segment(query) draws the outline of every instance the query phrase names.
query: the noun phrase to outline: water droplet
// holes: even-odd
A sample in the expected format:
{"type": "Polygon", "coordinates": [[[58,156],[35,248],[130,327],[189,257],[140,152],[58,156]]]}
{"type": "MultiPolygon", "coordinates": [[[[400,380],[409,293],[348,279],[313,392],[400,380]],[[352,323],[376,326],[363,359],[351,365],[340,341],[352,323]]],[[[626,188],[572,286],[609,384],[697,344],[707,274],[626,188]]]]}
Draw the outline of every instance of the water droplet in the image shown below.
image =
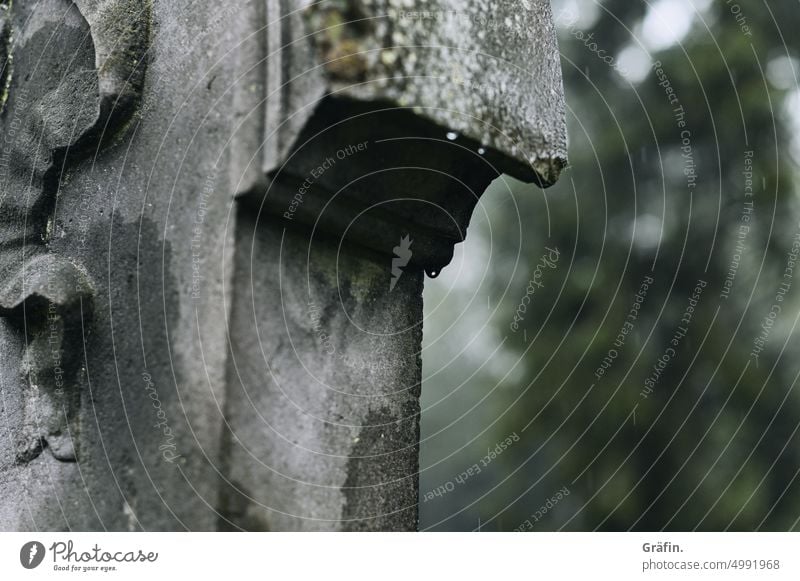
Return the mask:
{"type": "Polygon", "coordinates": [[[440,273],[440,270],[436,269],[426,269],[426,273],[428,277],[433,279],[438,277],[440,273]]]}
{"type": "Polygon", "coordinates": [[[448,132],[446,136],[448,140],[452,141],[457,139],[458,138],[458,134],[454,132],[448,132]]]}

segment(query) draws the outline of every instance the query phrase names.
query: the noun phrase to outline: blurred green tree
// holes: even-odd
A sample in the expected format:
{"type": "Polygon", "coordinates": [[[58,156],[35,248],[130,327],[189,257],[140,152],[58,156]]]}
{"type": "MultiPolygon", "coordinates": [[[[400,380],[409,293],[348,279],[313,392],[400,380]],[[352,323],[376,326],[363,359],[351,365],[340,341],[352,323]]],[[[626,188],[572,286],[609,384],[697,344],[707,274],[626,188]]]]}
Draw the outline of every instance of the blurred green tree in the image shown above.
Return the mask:
{"type": "Polygon", "coordinates": [[[568,108],[571,167],[557,185],[544,193],[501,179],[486,196],[487,218],[476,214],[474,227],[485,249],[485,277],[474,283],[445,289],[425,291],[446,320],[459,316],[446,303],[476,296],[490,305],[486,320],[500,349],[490,365],[476,365],[474,374],[453,363],[471,352],[447,344],[447,332],[427,334],[422,493],[464,470],[512,432],[521,439],[451,491],[422,504],[422,526],[443,530],[480,527],[484,530],[658,530],[785,530],[797,528],[800,516],[798,427],[800,423],[800,396],[794,390],[800,370],[796,332],[800,280],[793,280],[792,247],[800,231],[796,189],[798,148],[792,129],[800,117],[796,33],[800,18],[795,2],[746,3],[677,0],[556,3],[568,108]],[[559,249],[558,267],[547,271],[516,333],[509,327],[545,247],[559,249]],[[553,503],[552,496],[565,485],[571,493],[553,503]]]}

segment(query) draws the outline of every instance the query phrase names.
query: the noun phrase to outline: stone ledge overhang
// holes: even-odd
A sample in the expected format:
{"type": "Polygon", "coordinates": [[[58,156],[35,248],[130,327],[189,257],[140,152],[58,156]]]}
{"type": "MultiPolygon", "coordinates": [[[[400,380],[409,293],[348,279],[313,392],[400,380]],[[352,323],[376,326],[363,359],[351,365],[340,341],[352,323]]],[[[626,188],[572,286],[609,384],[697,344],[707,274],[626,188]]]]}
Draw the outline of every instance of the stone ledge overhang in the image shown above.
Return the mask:
{"type": "Polygon", "coordinates": [[[409,236],[415,241],[412,264],[435,274],[452,259],[453,246],[464,239],[472,211],[489,183],[503,173],[545,188],[555,182],[566,163],[565,109],[558,48],[548,0],[518,0],[495,7],[486,2],[446,0],[418,2],[412,11],[401,0],[332,0],[315,3],[305,0],[288,13],[277,0],[252,2],[240,16],[243,37],[235,102],[238,120],[232,153],[234,192],[259,211],[285,216],[287,222],[390,256],[400,237],[409,236]],[[347,148],[365,144],[365,150],[350,156],[347,148]]]}

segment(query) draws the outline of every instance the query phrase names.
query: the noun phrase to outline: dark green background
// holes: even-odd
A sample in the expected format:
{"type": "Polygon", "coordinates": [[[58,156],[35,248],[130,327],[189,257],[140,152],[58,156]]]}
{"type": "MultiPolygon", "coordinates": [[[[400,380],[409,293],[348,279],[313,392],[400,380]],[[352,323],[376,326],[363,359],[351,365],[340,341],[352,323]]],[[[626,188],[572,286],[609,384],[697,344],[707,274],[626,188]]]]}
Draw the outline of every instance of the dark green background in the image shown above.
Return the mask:
{"type": "Polygon", "coordinates": [[[798,103],[800,4],[793,0],[742,2],[739,23],[725,1],[671,3],[692,12],[691,28],[677,43],[659,47],[641,24],[656,1],[576,2],[578,19],[568,28],[567,2],[555,2],[568,111],[570,167],[556,186],[544,192],[509,179],[496,181],[474,214],[469,237],[439,279],[427,282],[424,365],[420,511],[422,530],[514,530],[527,521],[533,530],[785,530],[796,529],[800,518],[798,426],[800,421],[797,324],[800,273],[788,293],[758,362],[749,356],[775,298],[798,225],[798,103]],[[681,136],[672,105],[652,68],[644,78],[624,78],[594,52],[601,49],[616,59],[630,45],[639,46],[661,65],[685,112],[697,180],[693,190],[687,186],[681,136]],[[687,334],[648,399],[641,396],[644,383],[673,336],[699,278],[707,282],[687,334]],[[744,164],[746,151],[753,151],[753,216],[729,299],[719,296],[734,256],[745,196],[744,164]],[[635,326],[607,374],[598,381],[593,374],[613,344],[645,276],[655,276],[635,326]],[[547,270],[517,334],[508,327],[546,245],[561,251],[557,268],[547,270]],[[520,437],[475,474],[455,480],[513,432],[520,437]],[[451,490],[431,499],[424,496],[441,485],[451,490]],[[535,522],[531,516],[548,504],[553,505],[535,522]],[[565,485],[570,494],[548,503],[565,485]],[[746,35],[739,24],[746,22],[753,34],[746,35]]]}

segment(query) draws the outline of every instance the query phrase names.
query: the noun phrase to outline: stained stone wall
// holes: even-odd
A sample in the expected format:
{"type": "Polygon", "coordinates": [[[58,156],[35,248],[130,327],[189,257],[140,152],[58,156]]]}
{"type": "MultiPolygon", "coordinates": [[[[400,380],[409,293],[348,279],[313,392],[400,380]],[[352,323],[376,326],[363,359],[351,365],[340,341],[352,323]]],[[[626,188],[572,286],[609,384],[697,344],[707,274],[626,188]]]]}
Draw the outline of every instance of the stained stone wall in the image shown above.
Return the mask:
{"type": "Polygon", "coordinates": [[[236,265],[242,292],[236,295],[231,318],[233,355],[229,364],[228,422],[233,427],[224,453],[231,482],[225,496],[227,516],[235,525],[258,530],[408,530],[416,527],[419,396],[420,389],[422,321],[422,272],[404,274],[391,294],[387,292],[386,262],[352,247],[340,248],[330,240],[311,242],[307,234],[286,229],[279,219],[256,220],[245,207],[239,213],[236,265]],[[276,271],[263,265],[276,265],[276,271]]]}
{"type": "MultiPolygon", "coordinates": [[[[218,22],[219,5],[200,2],[188,7],[169,2],[105,2],[121,12],[112,17],[116,23],[138,28],[124,58],[143,58],[141,83],[119,68],[120,85],[102,104],[97,83],[97,45],[120,40],[115,30],[95,36],[81,4],[65,0],[44,0],[36,3],[15,2],[10,9],[14,56],[8,100],[3,116],[5,142],[14,157],[3,167],[3,221],[26,195],[26,179],[44,183],[42,199],[24,209],[32,236],[24,242],[27,255],[49,256],[41,271],[42,287],[68,285],[63,264],[73,265],[92,286],[92,296],[68,307],[78,318],[63,344],[65,396],[56,395],[54,362],[49,345],[34,357],[39,379],[33,381],[24,364],[25,340],[51,336],[47,307],[33,297],[0,322],[3,355],[0,421],[4,434],[0,448],[0,527],[4,530],[184,530],[215,529],[221,413],[224,404],[227,307],[223,295],[232,249],[231,201],[225,196],[225,140],[231,123],[226,93],[235,68],[225,61],[235,33],[218,24],[211,35],[208,24],[218,22]],[[57,457],[53,441],[66,438],[74,443],[75,457],[57,457]],[[82,140],[75,139],[101,107],[109,107],[82,140]],[[191,287],[197,258],[201,277],[195,299],[191,287]],[[62,422],[64,400],[70,400],[69,423],[62,422]],[[42,135],[46,147],[35,147],[42,135]]],[[[19,254],[6,258],[18,246],[6,241],[3,268],[32,283],[34,261],[23,264],[19,254]]],[[[6,286],[6,295],[18,303],[29,292],[6,286]]],[[[115,67],[116,53],[100,66],[115,67]]]]}

